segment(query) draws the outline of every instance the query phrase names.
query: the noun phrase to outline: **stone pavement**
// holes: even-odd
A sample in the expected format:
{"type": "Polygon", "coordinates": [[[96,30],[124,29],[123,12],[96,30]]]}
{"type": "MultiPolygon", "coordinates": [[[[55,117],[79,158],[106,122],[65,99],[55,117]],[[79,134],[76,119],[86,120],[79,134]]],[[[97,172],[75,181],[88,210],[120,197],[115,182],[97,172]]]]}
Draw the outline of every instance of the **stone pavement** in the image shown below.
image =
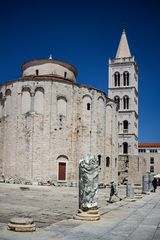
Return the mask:
{"type": "MultiPolygon", "coordinates": [[[[4,184],[0,184],[0,240],[75,240],[79,240],[83,239],[88,240],[150,240],[160,240],[160,189],[158,189],[156,193],[152,193],[149,195],[143,195],[143,199],[138,199],[134,202],[129,202],[125,199],[122,201],[118,201],[107,205],[106,200],[109,196],[109,189],[99,189],[99,210],[101,214],[101,220],[94,222],[90,222],[75,220],[71,217],[76,214],[78,206],[78,188],[56,187],[49,187],[29,186],[30,189],[24,191],[20,190],[20,185],[4,184]],[[28,233],[20,233],[7,230],[7,224],[10,218],[17,216],[33,217],[38,228],[37,228],[36,232],[28,233]]],[[[119,187],[119,193],[122,198],[125,194],[125,187],[119,187]]]]}

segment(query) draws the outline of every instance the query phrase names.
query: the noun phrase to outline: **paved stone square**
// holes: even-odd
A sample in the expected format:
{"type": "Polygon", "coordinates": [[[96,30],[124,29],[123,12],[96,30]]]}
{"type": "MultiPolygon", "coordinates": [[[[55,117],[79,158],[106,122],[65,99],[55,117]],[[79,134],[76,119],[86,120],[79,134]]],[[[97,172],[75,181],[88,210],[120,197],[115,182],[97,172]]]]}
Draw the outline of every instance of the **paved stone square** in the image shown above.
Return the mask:
{"type": "MultiPolygon", "coordinates": [[[[81,239],[90,240],[98,239],[105,240],[152,240],[156,240],[160,239],[160,189],[155,193],[144,195],[142,199],[138,199],[134,202],[130,202],[125,199],[125,186],[119,186],[119,195],[125,200],[119,201],[115,197],[114,203],[110,204],[106,203],[109,196],[109,188],[103,189],[99,189],[99,211],[101,215],[101,220],[94,222],[90,222],[75,220],[72,217],[77,213],[78,205],[78,189],[73,187],[34,186],[26,186],[30,188],[28,190],[21,190],[21,185],[4,184],[0,184],[0,240],[34,240],[32,239],[45,240],[57,239],[64,240],[77,240],[81,239]],[[36,232],[28,233],[20,233],[7,230],[7,225],[11,217],[32,217],[37,227],[36,232]]],[[[136,192],[140,192],[140,189],[136,189],[136,192]]]]}

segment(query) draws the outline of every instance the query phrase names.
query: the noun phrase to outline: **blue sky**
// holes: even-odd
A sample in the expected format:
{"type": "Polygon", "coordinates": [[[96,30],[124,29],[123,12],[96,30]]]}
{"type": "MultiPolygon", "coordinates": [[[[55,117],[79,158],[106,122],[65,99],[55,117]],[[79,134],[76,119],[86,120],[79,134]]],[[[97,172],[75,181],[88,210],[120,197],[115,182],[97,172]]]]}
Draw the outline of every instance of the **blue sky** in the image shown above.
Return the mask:
{"type": "Polygon", "coordinates": [[[159,61],[160,57],[160,5],[159,0],[132,0],[128,1],[122,0],[76,0],[13,0],[1,0],[0,5],[0,28],[1,32],[0,37],[0,83],[21,77],[21,66],[24,61],[36,58],[48,58],[51,52],[55,59],[67,61],[75,66],[78,71],[77,82],[91,86],[102,90],[107,93],[108,85],[108,59],[115,57],[122,31],[123,24],[125,24],[126,32],[131,52],[135,56],[139,69],[139,142],[160,142],[160,78],[159,73],[160,65],[159,61]]]}

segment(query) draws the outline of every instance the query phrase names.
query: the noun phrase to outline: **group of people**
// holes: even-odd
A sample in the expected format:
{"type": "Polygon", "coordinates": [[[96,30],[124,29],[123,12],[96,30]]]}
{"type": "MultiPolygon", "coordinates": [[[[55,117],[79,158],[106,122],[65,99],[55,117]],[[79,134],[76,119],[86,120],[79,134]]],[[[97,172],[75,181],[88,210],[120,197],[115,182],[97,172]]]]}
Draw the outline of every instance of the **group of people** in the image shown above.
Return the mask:
{"type": "MultiPolygon", "coordinates": [[[[110,195],[108,203],[109,202],[113,202],[111,200],[113,196],[117,196],[115,197],[119,198],[120,201],[123,199],[119,197],[118,194],[115,181],[113,180],[112,179],[111,184],[110,195]]],[[[152,182],[153,190],[153,192],[156,192],[157,186],[158,185],[157,180],[155,177],[152,182]]]]}

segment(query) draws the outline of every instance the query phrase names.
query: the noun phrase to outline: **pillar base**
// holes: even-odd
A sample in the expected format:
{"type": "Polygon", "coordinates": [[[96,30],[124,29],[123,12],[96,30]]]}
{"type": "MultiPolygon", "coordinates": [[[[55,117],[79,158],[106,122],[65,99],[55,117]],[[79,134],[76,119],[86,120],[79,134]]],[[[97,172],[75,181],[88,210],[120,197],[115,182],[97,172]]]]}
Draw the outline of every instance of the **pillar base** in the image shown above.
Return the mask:
{"type": "Polygon", "coordinates": [[[135,202],[136,200],[136,198],[128,197],[124,199],[126,200],[124,201],[129,202],[135,202]]]}
{"type": "Polygon", "coordinates": [[[77,220],[92,221],[96,221],[100,219],[100,215],[98,211],[99,210],[91,210],[85,211],[85,212],[80,209],[79,208],[78,212],[73,218],[77,220]]]}
{"type": "Polygon", "coordinates": [[[10,230],[18,232],[32,232],[36,230],[36,226],[33,222],[33,219],[31,218],[23,218],[18,217],[16,218],[12,218],[10,219],[10,223],[8,225],[7,229],[10,230]]]}
{"type": "Polygon", "coordinates": [[[143,198],[142,194],[137,194],[139,195],[135,195],[136,200],[137,199],[139,199],[143,198]]]}

